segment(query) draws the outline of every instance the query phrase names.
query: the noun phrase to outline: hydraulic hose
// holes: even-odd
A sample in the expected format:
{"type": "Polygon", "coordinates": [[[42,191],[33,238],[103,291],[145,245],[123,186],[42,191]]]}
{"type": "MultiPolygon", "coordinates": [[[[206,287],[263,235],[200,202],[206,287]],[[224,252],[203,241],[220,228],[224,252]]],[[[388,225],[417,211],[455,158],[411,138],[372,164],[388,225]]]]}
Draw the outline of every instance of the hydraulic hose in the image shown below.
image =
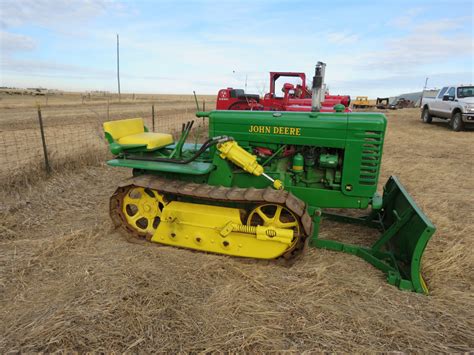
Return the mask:
{"type": "Polygon", "coordinates": [[[211,138],[204,142],[200,149],[191,157],[187,159],[179,159],[160,157],[146,157],[124,156],[134,160],[147,161],[164,162],[168,162],[178,164],[187,164],[197,159],[201,155],[209,148],[219,143],[225,143],[223,142],[233,141],[233,137],[223,136],[216,136],[218,137],[211,138]]]}

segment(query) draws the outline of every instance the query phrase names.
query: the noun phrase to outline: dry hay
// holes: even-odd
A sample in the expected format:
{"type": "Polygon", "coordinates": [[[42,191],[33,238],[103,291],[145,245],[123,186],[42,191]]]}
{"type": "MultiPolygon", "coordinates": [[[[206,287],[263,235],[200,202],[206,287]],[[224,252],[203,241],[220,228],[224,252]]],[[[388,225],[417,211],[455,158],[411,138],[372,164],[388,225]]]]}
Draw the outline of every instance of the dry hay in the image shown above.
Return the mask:
{"type": "MultiPolygon", "coordinates": [[[[473,317],[473,262],[472,255],[474,224],[471,186],[466,183],[473,178],[473,132],[452,133],[445,125],[426,126],[419,121],[417,109],[389,113],[389,130],[383,164],[382,182],[392,173],[396,173],[439,229],[429,244],[424,259],[424,273],[431,291],[430,297],[402,291],[386,283],[381,273],[357,257],[318,249],[309,250],[304,258],[290,267],[195,252],[154,245],[130,244],[112,230],[107,213],[107,200],[116,184],[130,172],[98,166],[57,175],[39,184],[3,193],[1,209],[0,288],[0,352],[19,351],[91,351],[176,352],[225,350],[234,351],[306,350],[359,352],[374,351],[460,352],[474,350],[473,317]]],[[[349,226],[323,225],[322,234],[332,237],[349,237],[354,233],[349,226]]]]}

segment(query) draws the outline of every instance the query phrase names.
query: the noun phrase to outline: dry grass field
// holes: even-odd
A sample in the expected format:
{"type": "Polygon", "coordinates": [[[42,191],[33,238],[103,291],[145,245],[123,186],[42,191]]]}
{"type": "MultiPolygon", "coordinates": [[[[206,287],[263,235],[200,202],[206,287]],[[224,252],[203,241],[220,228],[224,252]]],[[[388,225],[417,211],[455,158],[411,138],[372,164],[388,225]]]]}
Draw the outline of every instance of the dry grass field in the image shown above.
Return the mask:
{"type": "MultiPolygon", "coordinates": [[[[129,243],[113,228],[108,216],[108,199],[120,181],[130,175],[129,171],[109,168],[97,159],[88,160],[74,168],[59,170],[47,179],[25,180],[20,184],[3,184],[0,193],[0,352],[107,351],[126,352],[269,351],[273,350],[363,352],[375,351],[434,352],[474,352],[474,238],[474,195],[471,181],[474,173],[474,132],[452,132],[445,123],[424,124],[420,121],[418,108],[387,112],[389,124],[379,188],[391,174],[397,175],[438,229],[428,245],[423,261],[423,272],[431,293],[427,296],[401,291],[387,284],[382,273],[355,256],[316,249],[308,250],[302,259],[290,267],[141,243],[129,243]]],[[[2,104],[0,111],[0,133],[7,137],[14,130],[28,129],[36,117],[34,108],[23,106],[7,108],[2,104]]],[[[54,108],[58,115],[49,114],[51,128],[90,120],[97,124],[87,110],[96,108],[101,120],[105,117],[102,104],[75,107],[64,104],[54,108]]],[[[122,117],[147,111],[151,101],[143,100],[145,104],[124,102],[113,106],[113,112],[122,117]]],[[[348,226],[324,224],[321,232],[324,236],[350,238],[357,233],[348,226]]],[[[192,97],[175,99],[182,105],[193,109],[192,97]]],[[[163,100],[158,106],[173,110],[177,104],[171,98],[168,107],[163,100]]]]}

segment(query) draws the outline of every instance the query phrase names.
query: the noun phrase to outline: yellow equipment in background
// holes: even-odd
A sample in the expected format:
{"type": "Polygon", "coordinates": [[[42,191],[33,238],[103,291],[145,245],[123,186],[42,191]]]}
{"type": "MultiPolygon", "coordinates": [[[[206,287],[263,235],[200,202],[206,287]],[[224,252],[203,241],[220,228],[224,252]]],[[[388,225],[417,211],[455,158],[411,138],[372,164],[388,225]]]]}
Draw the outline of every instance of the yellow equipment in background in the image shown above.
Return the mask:
{"type": "Polygon", "coordinates": [[[352,107],[356,109],[359,108],[370,108],[375,106],[375,104],[370,101],[369,101],[367,96],[357,96],[355,100],[352,103],[352,107]]]}

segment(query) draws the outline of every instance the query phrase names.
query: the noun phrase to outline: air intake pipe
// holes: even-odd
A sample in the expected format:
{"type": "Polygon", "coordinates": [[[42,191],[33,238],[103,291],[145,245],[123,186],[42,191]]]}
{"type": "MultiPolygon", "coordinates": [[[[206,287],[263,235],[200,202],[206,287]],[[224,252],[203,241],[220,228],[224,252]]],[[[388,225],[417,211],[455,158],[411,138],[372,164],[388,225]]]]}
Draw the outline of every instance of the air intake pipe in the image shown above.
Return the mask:
{"type": "Polygon", "coordinates": [[[324,82],[325,70],[326,64],[318,60],[315,70],[315,74],[313,78],[312,89],[312,112],[316,112],[320,111],[321,107],[321,102],[323,101],[324,89],[324,82]]]}

